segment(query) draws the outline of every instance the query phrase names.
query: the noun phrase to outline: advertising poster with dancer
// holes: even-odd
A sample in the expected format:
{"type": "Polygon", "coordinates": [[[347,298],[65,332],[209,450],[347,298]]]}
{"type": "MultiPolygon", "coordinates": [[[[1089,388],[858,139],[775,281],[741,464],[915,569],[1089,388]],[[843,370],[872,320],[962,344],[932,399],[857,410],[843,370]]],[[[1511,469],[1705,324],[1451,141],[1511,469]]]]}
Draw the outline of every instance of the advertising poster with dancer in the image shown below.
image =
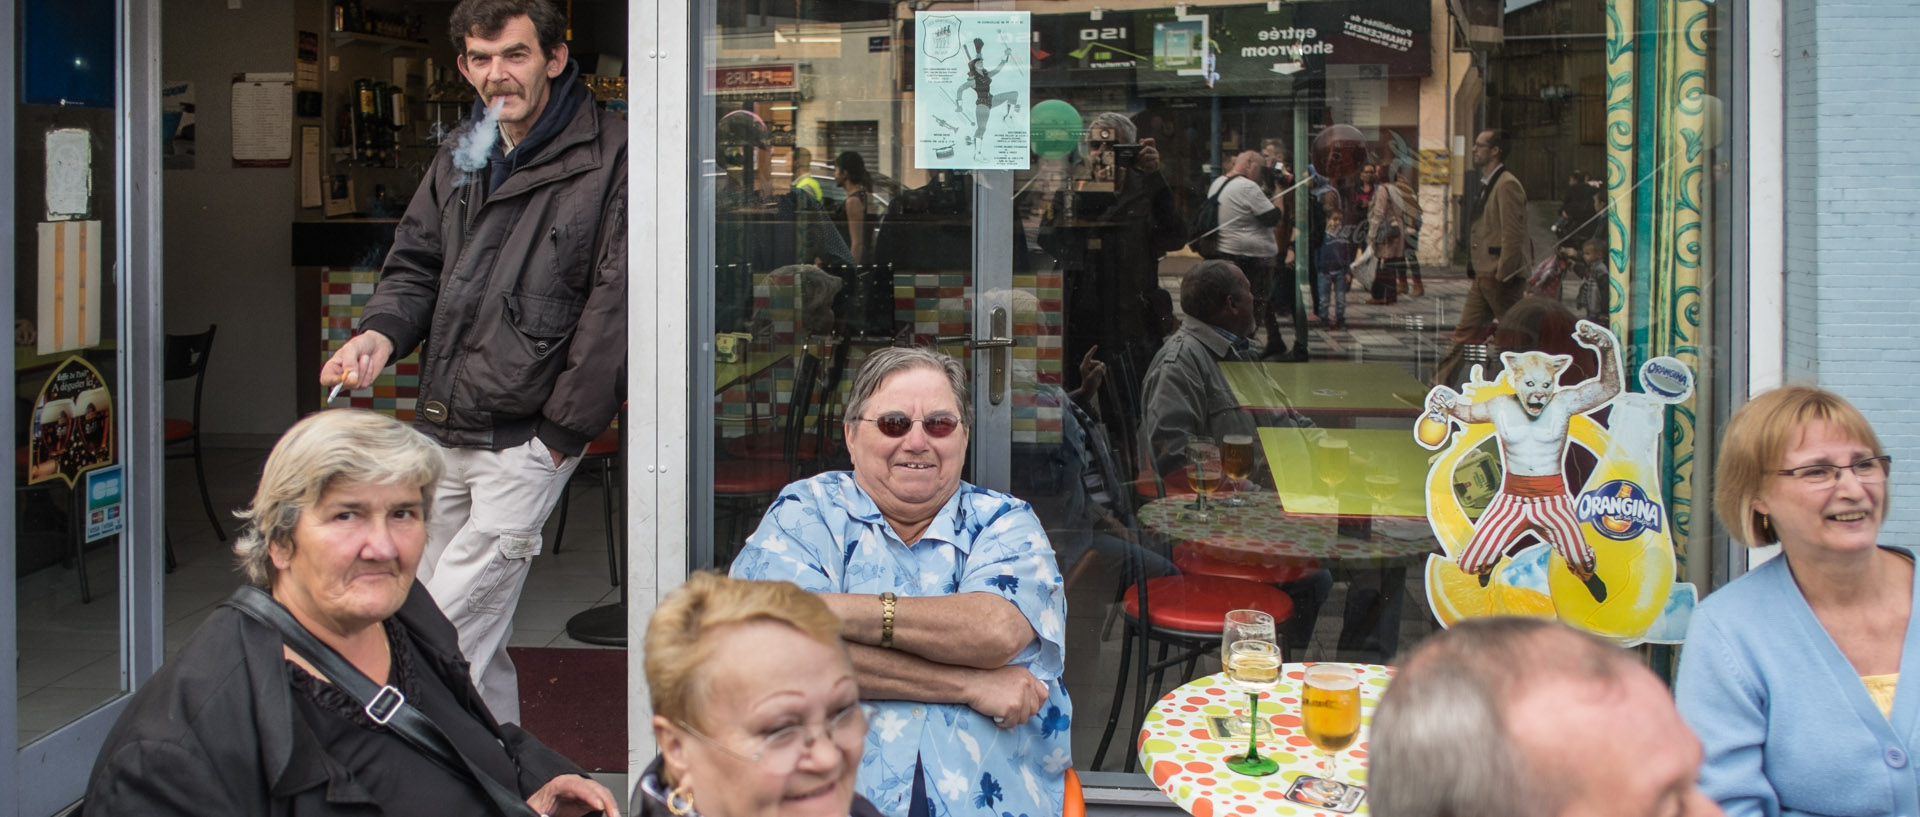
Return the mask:
{"type": "Polygon", "coordinates": [[[1659,453],[1667,406],[1687,400],[1695,378],[1688,365],[1672,357],[1654,357],[1639,367],[1640,392],[1628,391],[1616,336],[1606,328],[1584,320],[1578,323],[1572,340],[1597,356],[1599,374],[1580,383],[1561,383],[1574,358],[1534,351],[1501,353],[1504,370],[1490,382],[1476,365],[1462,393],[1440,386],[1430,392],[1414,434],[1419,445],[1436,452],[1426,486],[1428,518],[1444,553],[1428,556],[1426,584],[1433,615],[1444,627],[1466,618],[1494,615],[1550,617],[1624,645],[1681,642],[1698,595],[1694,585],[1678,580],[1671,522],[1663,497],[1659,453]],[[1456,468],[1491,437],[1497,447],[1501,473],[1493,496],[1476,515],[1456,488],[1456,468]],[[1584,448],[1594,464],[1582,474],[1569,467],[1571,446],[1584,448]]]}
{"type": "Polygon", "coordinates": [[[1031,18],[1028,12],[955,12],[924,14],[917,18],[915,126],[915,166],[924,169],[972,169],[1005,170],[1028,169],[1030,160],[1028,113],[1031,100],[1031,18]]]}

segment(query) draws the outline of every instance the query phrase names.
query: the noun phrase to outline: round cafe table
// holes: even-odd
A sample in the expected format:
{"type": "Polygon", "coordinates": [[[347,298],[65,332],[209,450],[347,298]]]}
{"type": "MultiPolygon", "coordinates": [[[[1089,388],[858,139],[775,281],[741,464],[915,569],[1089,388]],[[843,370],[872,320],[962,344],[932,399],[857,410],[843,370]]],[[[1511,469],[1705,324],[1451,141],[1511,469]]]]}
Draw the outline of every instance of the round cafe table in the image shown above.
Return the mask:
{"type": "Polygon", "coordinates": [[[1257,562],[1284,557],[1307,557],[1330,560],[1392,559],[1438,552],[1439,548],[1427,520],[1373,518],[1371,536],[1363,538],[1340,534],[1338,517],[1290,515],[1283,511],[1272,493],[1242,493],[1249,504],[1237,507],[1219,505],[1217,500],[1210,501],[1207,520],[1194,520],[1187,506],[1195,501],[1194,494],[1178,494],[1148,502],[1137,514],[1142,526],[1174,541],[1191,542],[1217,558],[1236,561],[1257,562]]]}
{"type": "MultiPolygon", "coordinates": [[[[1260,717],[1273,731],[1260,742],[1261,754],[1278,762],[1281,770],[1265,777],[1247,777],[1227,769],[1225,757],[1245,751],[1246,739],[1214,739],[1205,719],[1246,713],[1247,693],[1216,673],[1180,686],[1159,700],[1146,716],[1139,737],[1140,760],[1158,787],[1193,817],[1237,817],[1241,815],[1342,815],[1285,799],[1284,795],[1299,775],[1319,775],[1322,755],[1305,736],[1300,714],[1305,663],[1284,664],[1280,685],[1261,698],[1260,717]]],[[[1362,728],[1354,743],[1340,753],[1337,782],[1366,786],[1369,737],[1373,711],[1396,670],[1384,665],[1354,664],[1360,675],[1362,728]]],[[[1370,795],[1354,814],[1368,814],[1370,795]]]]}

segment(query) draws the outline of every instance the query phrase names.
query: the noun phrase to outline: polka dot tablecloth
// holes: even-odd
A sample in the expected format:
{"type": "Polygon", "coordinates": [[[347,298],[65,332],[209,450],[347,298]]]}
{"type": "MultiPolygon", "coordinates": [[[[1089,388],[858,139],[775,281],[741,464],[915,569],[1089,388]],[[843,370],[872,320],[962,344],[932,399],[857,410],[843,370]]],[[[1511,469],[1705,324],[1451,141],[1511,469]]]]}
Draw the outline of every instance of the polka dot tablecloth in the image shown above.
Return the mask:
{"type": "Polygon", "coordinates": [[[1245,494],[1250,504],[1234,507],[1209,503],[1209,520],[1194,519],[1187,506],[1195,501],[1194,494],[1175,495],[1151,501],[1138,511],[1141,524],[1162,536],[1203,546],[1220,559],[1255,562],[1272,557],[1310,557],[1329,560],[1394,558],[1438,552],[1438,545],[1426,520],[1374,519],[1369,538],[1340,535],[1338,519],[1330,516],[1294,516],[1286,514],[1270,494],[1245,494]]]}
{"type": "MultiPolygon", "coordinates": [[[[1306,737],[1299,712],[1305,664],[1284,664],[1280,686],[1261,697],[1260,716],[1274,731],[1260,742],[1260,753],[1277,761],[1281,771],[1265,777],[1248,777],[1227,769],[1225,757],[1245,751],[1245,740],[1214,740],[1206,724],[1206,717],[1243,714],[1247,707],[1247,694],[1218,674],[1197,679],[1169,693],[1153,706],[1141,728],[1139,748],[1141,762],[1159,788],[1194,817],[1236,817],[1240,815],[1340,815],[1285,799],[1284,794],[1298,776],[1318,774],[1322,756],[1306,737]]],[[[1369,737],[1373,712],[1396,669],[1382,665],[1354,664],[1360,675],[1362,726],[1356,742],[1340,754],[1337,781],[1366,786],[1369,737]]],[[[1363,799],[1357,814],[1367,814],[1369,803],[1363,799]]]]}

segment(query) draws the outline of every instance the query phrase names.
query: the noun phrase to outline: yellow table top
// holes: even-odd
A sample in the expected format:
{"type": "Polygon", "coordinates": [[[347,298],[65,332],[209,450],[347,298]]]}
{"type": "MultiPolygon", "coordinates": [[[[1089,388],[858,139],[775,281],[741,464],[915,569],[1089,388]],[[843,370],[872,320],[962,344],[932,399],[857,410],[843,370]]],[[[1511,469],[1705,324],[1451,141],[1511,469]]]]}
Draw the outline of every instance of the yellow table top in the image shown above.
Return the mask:
{"type": "Polygon", "coordinates": [[[1432,453],[1418,446],[1410,429],[1260,428],[1260,439],[1282,507],[1291,515],[1323,515],[1413,517],[1425,518],[1427,511],[1423,490],[1432,453]],[[1348,463],[1345,478],[1333,486],[1322,479],[1327,463],[1319,456],[1322,439],[1346,442],[1348,463]],[[1374,490],[1382,491],[1381,499],[1371,494],[1374,490]]]}
{"type": "Polygon", "coordinates": [[[745,381],[771,368],[790,357],[790,352],[770,350],[749,351],[740,362],[731,363],[715,362],[715,391],[719,392],[745,381]]]}
{"type": "Polygon", "coordinates": [[[45,355],[39,354],[35,345],[15,345],[15,366],[16,372],[41,368],[50,368],[65,361],[69,357],[78,356],[91,359],[90,353],[99,353],[112,354],[118,347],[113,339],[103,339],[100,344],[90,347],[68,350],[45,355]]]}
{"type": "Polygon", "coordinates": [[[1325,362],[1286,363],[1270,362],[1222,362],[1219,368],[1244,411],[1263,413],[1289,408],[1306,415],[1335,414],[1366,416],[1418,416],[1428,389],[1397,364],[1381,363],[1325,362]]]}

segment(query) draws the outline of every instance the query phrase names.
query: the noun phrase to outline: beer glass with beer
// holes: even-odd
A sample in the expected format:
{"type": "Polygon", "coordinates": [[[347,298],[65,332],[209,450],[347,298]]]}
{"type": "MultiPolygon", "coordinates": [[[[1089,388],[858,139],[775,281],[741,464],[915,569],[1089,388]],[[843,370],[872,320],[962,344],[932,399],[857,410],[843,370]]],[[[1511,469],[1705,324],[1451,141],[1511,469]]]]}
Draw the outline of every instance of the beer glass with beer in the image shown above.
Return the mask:
{"type": "Polygon", "coordinates": [[[1337,490],[1337,486],[1346,480],[1349,474],[1350,462],[1350,452],[1348,440],[1326,436],[1319,440],[1313,452],[1313,466],[1316,478],[1328,484],[1330,493],[1337,490]]]}
{"type": "Polygon", "coordinates": [[[1260,719],[1258,705],[1260,693],[1275,688],[1278,683],[1282,662],[1271,616],[1252,610],[1237,610],[1228,612],[1227,625],[1223,629],[1223,661],[1228,679],[1248,693],[1250,701],[1248,721],[1248,747],[1246,753],[1227,756],[1226,762],[1229,769],[1250,776],[1265,776],[1278,772],[1278,762],[1260,755],[1257,748],[1260,719]],[[1236,614],[1249,614],[1253,616],[1242,616],[1242,624],[1235,625],[1236,614]]]}
{"type": "Polygon", "coordinates": [[[1187,467],[1190,484],[1196,495],[1196,502],[1187,506],[1193,513],[1189,518],[1203,521],[1209,519],[1207,499],[1218,485],[1223,475],[1222,451],[1211,437],[1194,436],[1189,438],[1185,448],[1188,461],[1187,467]]]}
{"type": "Polygon", "coordinates": [[[1308,666],[1304,674],[1304,694],[1302,698],[1302,719],[1307,737],[1324,756],[1321,778],[1312,784],[1315,793],[1331,801],[1338,798],[1345,790],[1346,785],[1336,782],[1338,753],[1354,743],[1360,727],[1361,712],[1358,672],[1349,664],[1319,663],[1308,666]]]}
{"type": "Polygon", "coordinates": [[[1396,495],[1399,489],[1400,481],[1397,475],[1382,470],[1365,476],[1365,485],[1368,493],[1374,500],[1377,506],[1376,512],[1384,512],[1386,504],[1396,495]]]}
{"type": "MultiPolygon", "coordinates": [[[[1223,468],[1226,477],[1238,483],[1244,483],[1252,475],[1255,458],[1255,440],[1252,435],[1240,434],[1231,434],[1220,437],[1223,468]]],[[[1250,504],[1239,496],[1240,486],[1236,484],[1234,492],[1221,500],[1219,504],[1232,507],[1239,507],[1250,504]]]]}

